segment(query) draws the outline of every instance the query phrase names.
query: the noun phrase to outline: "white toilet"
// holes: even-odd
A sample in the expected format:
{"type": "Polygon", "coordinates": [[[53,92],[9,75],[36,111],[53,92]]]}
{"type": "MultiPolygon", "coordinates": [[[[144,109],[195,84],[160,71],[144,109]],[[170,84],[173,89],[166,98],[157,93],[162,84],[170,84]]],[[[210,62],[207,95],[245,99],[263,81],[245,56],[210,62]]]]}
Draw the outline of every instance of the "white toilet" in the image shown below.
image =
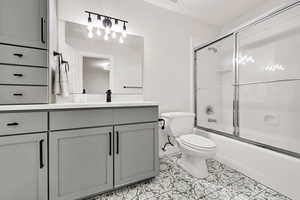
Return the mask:
{"type": "Polygon", "coordinates": [[[204,178],[208,176],[208,171],[206,163],[206,159],[214,157],[216,150],[216,144],[210,139],[194,134],[194,121],[195,115],[194,113],[174,112],[169,113],[162,113],[161,116],[166,122],[166,131],[168,135],[174,137],[182,154],[182,156],[177,162],[178,165],[192,175],[198,178],[204,178]]]}

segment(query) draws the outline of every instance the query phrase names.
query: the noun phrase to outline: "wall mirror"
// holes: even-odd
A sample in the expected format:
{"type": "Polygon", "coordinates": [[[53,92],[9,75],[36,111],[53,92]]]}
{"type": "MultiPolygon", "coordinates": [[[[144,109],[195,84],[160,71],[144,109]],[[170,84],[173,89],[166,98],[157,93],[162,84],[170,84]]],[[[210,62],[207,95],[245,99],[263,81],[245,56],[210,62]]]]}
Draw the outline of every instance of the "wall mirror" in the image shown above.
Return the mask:
{"type": "Polygon", "coordinates": [[[119,43],[119,33],[114,40],[110,35],[108,40],[104,40],[104,30],[102,30],[102,35],[94,34],[92,38],[89,37],[87,27],[84,25],[71,22],[63,22],[64,33],[62,35],[66,38],[58,40],[60,41],[59,46],[69,60],[70,66],[73,70],[71,74],[73,77],[73,90],[76,94],[85,90],[87,94],[105,94],[106,90],[111,89],[114,94],[142,94],[143,88],[144,39],[143,37],[134,35],[128,34],[123,43],[119,43]]]}

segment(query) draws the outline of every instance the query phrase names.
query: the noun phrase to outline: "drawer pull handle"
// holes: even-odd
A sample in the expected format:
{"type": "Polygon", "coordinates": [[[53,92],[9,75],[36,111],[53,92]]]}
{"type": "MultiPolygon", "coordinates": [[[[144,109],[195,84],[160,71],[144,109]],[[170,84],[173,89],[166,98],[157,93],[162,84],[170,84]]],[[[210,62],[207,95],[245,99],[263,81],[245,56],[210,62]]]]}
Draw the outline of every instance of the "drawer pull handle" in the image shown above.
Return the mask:
{"type": "Polygon", "coordinates": [[[44,24],[45,20],[44,17],[41,17],[41,42],[45,44],[46,43],[44,35],[44,24]]]}
{"type": "Polygon", "coordinates": [[[15,53],[12,55],[19,57],[19,58],[23,57],[23,54],[15,53]]]}
{"type": "Polygon", "coordinates": [[[44,166],[43,157],[43,144],[44,140],[42,140],[44,139],[40,140],[39,144],[40,152],[40,168],[41,170],[44,166]]]}
{"type": "Polygon", "coordinates": [[[117,147],[116,151],[116,154],[119,154],[119,131],[117,131],[116,133],[117,135],[117,139],[116,137],[117,142],[116,149],[117,147]]]}
{"type": "Polygon", "coordinates": [[[15,75],[13,76],[19,77],[23,77],[23,74],[20,74],[16,73],[12,75],[15,75]]]}
{"type": "Polygon", "coordinates": [[[112,154],[112,134],[113,133],[109,132],[109,156],[113,155],[112,154]]]}
{"type": "Polygon", "coordinates": [[[14,123],[7,123],[7,126],[18,126],[20,124],[16,122],[12,122],[14,123]]]}
{"type": "Polygon", "coordinates": [[[21,93],[14,93],[13,96],[23,96],[23,94],[21,93]]]}

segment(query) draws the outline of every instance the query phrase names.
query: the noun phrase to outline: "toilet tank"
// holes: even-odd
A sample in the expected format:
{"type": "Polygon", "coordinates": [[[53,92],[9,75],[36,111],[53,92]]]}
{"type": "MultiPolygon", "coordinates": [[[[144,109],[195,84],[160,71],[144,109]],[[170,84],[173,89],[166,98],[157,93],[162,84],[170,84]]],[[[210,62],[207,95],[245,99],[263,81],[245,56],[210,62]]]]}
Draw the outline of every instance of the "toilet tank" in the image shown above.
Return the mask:
{"type": "Polygon", "coordinates": [[[163,113],[162,112],[161,117],[166,120],[166,128],[167,134],[176,137],[178,137],[182,135],[190,134],[193,132],[194,124],[195,113],[179,112],[170,112],[168,113],[163,113]]]}

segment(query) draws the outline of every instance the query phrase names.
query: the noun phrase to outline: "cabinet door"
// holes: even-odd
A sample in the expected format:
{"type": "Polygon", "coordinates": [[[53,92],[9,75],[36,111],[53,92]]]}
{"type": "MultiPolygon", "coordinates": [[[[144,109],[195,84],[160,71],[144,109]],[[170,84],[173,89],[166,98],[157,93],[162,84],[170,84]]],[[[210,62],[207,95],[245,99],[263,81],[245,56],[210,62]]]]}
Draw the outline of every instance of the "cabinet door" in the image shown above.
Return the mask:
{"type": "Polygon", "coordinates": [[[149,178],[153,177],[158,174],[159,170],[158,149],[158,123],[145,123],[146,124],[116,126],[115,130],[115,185],[117,187],[138,181],[149,178]]]}
{"type": "Polygon", "coordinates": [[[113,129],[109,127],[104,128],[94,128],[73,130],[59,131],[50,133],[50,200],[64,200],[77,199],[113,188],[113,154],[112,143],[113,137],[112,133],[113,129]]]}
{"type": "Polygon", "coordinates": [[[47,136],[45,132],[41,134],[35,134],[15,136],[0,137],[0,185],[0,199],[7,200],[47,200],[47,136]]]}
{"type": "Polygon", "coordinates": [[[3,43],[19,45],[33,47],[42,48],[46,48],[47,28],[46,22],[47,14],[47,0],[0,0],[0,42],[3,43]]]}

